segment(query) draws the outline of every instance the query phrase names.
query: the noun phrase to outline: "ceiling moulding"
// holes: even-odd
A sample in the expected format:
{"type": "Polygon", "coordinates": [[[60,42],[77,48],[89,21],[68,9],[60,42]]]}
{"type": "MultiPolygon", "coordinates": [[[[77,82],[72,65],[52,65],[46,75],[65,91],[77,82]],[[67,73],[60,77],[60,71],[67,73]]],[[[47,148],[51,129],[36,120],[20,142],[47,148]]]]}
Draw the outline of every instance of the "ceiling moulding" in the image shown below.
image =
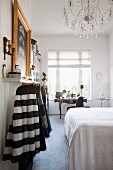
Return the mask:
{"type": "MultiPolygon", "coordinates": [[[[81,37],[75,36],[72,35],[74,34],[34,34],[33,37],[42,38],[75,38],[76,39],[81,37]]],[[[110,33],[106,33],[104,34],[100,34],[99,33],[98,38],[104,37],[108,37],[110,33]]],[[[91,37],[88,39],[92,38],[91,39],[96,37],[91,37]]]]}

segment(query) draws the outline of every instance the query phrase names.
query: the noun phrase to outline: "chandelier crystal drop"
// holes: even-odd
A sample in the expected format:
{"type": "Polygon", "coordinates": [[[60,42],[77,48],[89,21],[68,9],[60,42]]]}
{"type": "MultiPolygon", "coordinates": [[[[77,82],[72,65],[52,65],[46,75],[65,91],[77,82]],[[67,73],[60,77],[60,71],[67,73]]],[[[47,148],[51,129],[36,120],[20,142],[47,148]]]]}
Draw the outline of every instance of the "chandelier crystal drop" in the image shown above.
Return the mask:
{"type": "Polygon", "coordinates": [[[68,28],[69,28],[70,32],[77,36],[83,37],[96,36],[97,38],[98,33],[100,33],[104,31],[104,29],[108,23],[112,20],[113,16],[113,0],[66,0],[66,4],[65,5],[63,14],[65,23],[68,28]]]}

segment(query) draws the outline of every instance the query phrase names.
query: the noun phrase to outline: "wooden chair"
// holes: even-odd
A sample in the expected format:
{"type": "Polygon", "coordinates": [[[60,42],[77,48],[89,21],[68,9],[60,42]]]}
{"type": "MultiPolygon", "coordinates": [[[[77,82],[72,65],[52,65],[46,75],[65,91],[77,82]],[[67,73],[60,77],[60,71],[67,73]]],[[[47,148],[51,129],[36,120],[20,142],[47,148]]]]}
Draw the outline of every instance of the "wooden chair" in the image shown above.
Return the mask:
{"type": "MultiPolygon", "coordinates": [[[[67,107],[67,110],[71,109],[70,108],[83,107],[84,107],[84,98],[85,97],[79,96],[77,100],[76,105],[74,106],[67,107]]],[[[85,101],[86,102],[87,102],[87,98],[85,101]]],[[[89,106],[88,105],[88,107],[89,107],[89,106]]]]}

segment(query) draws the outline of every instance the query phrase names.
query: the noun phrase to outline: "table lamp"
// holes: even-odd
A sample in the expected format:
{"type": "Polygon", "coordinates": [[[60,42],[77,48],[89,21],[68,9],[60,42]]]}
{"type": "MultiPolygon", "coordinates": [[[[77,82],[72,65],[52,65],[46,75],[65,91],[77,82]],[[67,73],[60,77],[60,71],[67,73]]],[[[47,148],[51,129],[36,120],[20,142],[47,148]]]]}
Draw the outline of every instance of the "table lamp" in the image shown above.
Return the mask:
{"type": "Polygon", "coordinates": [[[80,85],[81,93],[81,97],[82,95],[82,89],[85,87],[82,85],[80,85]]]}

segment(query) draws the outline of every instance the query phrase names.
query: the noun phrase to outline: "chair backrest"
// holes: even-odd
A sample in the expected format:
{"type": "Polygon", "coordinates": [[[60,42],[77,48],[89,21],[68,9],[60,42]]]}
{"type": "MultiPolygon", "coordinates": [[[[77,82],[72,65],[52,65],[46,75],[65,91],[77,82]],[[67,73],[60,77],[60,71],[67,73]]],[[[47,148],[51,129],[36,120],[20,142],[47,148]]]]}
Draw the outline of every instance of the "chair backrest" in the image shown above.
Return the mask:
{"type": "Polygon", "coordinates": [[[78,98],[76,103],[76,107],[84,107],[83,101],[83,97],[81,96],[79,97],[78,98]]]}

